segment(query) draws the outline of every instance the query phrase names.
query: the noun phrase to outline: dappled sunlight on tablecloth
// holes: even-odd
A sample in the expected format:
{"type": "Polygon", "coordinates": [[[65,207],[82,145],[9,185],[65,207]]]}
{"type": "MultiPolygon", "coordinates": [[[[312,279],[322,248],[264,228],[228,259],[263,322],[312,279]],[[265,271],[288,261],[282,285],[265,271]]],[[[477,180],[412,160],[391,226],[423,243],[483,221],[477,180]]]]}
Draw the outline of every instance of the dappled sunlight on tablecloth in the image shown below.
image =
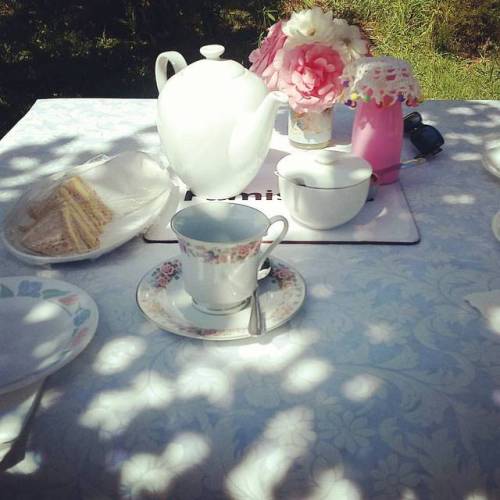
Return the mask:
{"type": "Polygon", "coordinates": [[[175,387],[172,382],[155,373],[143,372],[134,379],[128,388],[120,390],[103,391],[97,394],[80,417],[79,422],[85,427],[96,429],[101,429],[112,434],[120,433],[142,411],[147,408],[165,408],[175,399],[175,387]]]}
{"type": "Polygon", "coordinates": [[[475,491],[473,492],[468,494],[467,493],[463,500],[489,500],[492,498],[485,493],[481,491],[475,491]]]}
{"type": "Polygon", "coordinates": [[[226,481],[226,486],[231,498],[236,500],[254,498],[261,500],[274,499],[273,491],[280,483],[296,459],[303,455],[316,438],[313,428],[314,415],[311,409],[299,406],[294,408],[275,414],[260,437],[254,443],[238,465],[229,472],[226,481]]]}
{"type": "Polygon", "coordinates": [[[125,336],[108,341],[97,354],[94,362],[92,366],[96,373],[104,375],[110,375],[124,371],[146,351],[146,342],[143,338],[134,336],[125,336]]]}
{"type": "Polygon", "coordinates": [[[368,325],[365,334],[368,338],[370,343],[375,344],[380,344],[392,341],[396,337],[396,333],[393,327],[389,324],[384,322],[380,322],[380,323],[368,325]]]}
{"type": "Polygon", "coordinates": [[[193,433],[182,433],[174,438],[165,448],[163,452],[159,455],[147,453],[138,453],[134,455],[123,464],[121,472],[121,489],[127,498],[143,498],[149,494],[164,494],[168,489],[169,484],[177,477],[182,475],[187,470],[203,462],[205,458],[209,455],[210,445],[203,436],[193,433]]]}
{"type": "Polygon", "coordinates": [[[342,384],[342,393],[349,399],[353,401],[360,402],[372,397],[382,385],[382,381],[374,376],[367,374],[359,374],[342,384]]]}
{"type": "Polygon", "coordinates": [[[232,401],[232,393],[234,389],[232,382],[228,376],[223,370],[212,367],[194,365],[185,369],[179,376],[175,384],[177,397],[180,399],[189,399],[199,397],[204,397],[209,403],[219,406],[229,406],[232,401]]]}
{"type": "Polygon", "coordinates": [[[482,157],[481,153],[475,152],[460,152],[451,155],[451,160],[454,161],[458,162],[471,161],[480,161],[482,157]]]}
{"type": "Polygon", "coordinates": [[[286,371],[282,385],[284,389],[291,393],[298,394],[313,390],[328,378],[329,378],[334,371],[333,367],[327,362],[317,359],[304,359],[298,361],[286,371]]]}
{"type": "Polygon", "coordinates": [[[317,485],[313,491],[312,494],[307,497],[307,500],[362,500],[362,495],[359,489],[354,482],[345,477],[343,467],[340,466],[321,472],[317,479],[317,485]]]}
{"type": "Polygon", "coordinates": [[[447,204],[454,205],[471,205],[475,203],[477,199],[473,195],[464,193],[463,194],[455,195],[449,194],[442,196],[442,201],[447,204]]]}

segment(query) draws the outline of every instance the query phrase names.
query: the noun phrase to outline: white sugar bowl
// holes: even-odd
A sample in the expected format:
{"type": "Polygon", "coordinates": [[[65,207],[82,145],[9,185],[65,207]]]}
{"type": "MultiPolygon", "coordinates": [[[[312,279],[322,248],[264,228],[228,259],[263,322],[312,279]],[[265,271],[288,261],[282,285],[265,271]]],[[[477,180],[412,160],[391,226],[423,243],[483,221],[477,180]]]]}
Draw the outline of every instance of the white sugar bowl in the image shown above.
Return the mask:
{"type": "Polygon", "coordinates": [[[318,152],[296,153],[288,155],[278,162],[276,172],[279,179],[279,187],[281,196],[292,218],[301,224],[310,228],[324,230],[339,226],[353,219],[361,210],[366,202],[372,173],[372,168],[368,162],[360,158],[344,152],[329,150],[323,150],[318,152]]]}

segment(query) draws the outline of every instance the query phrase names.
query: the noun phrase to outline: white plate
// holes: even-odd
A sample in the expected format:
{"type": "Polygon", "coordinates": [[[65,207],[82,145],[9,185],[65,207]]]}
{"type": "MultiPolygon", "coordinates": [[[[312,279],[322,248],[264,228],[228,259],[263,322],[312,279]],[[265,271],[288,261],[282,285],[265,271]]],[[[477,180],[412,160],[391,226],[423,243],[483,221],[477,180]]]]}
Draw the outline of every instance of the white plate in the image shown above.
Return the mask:
{"type": "MultiPolygon", "coordinates": [[[[136,295],[138,306],[146,317],[163,329],[178,335],[205,340],[232,340],[249,338],[248,327],[250,307],[234,314],[219,316],[202,313],[193,307],[191,298],[184,289],[182,277],[182,266],[178,256],[162,263],[149,271],[139,282],[136,295]]],[[[283,261],[272,257],[271,262],[271,270],[269,276],[259,282],[259,298],[266,331],[270,331],[286,323],[300,308],[304,302],[306,289],[304,279],[295,269],[283,261]]]]}
{"type": "Polygon", "coordinates": [[[15,390],[35,382],[56,371],[76,357],[88,344],[96,331],[98,320],[98,309],[93,299],[85,292],[74,285],[62,281],[42,278],[34,276],[0,278],[0,394],[15,390]]]}
{"type": "Polygon", "coordinates": [[[500,138],[497,133],[493,135],[489,134],[484,139],[482,154],[482,162],[485,169],[497,177],[500,177],[500,138]]]}
{"type": "Polygon", "coordinates": [[[493,233],[497,239],[498,240],[500,241],[500,211],[493,216],[491,224],[492,229],[493,233]]]}
{"type": "Polygon", "coordinates": [[[111,158],[102,155],[85,164],[64,172],[49,176],[34,184],[18,201],[6,216],[1,235],[7,250],[22,261],[32,264],[41,265],[94,259],[117,248],[149,227],[165,206],[174,187],[168,171],[164,169],[145,152],[126,152],[111,158]],[[19,230],[19,222],[25,215],[29,200],[36,199],[38,193],[46,192],[60,180],[63,175],[79,175],[90,183],[99,195],[113,211],[113,220],[105,226],[100,247],[89,252],[59,256],[46,256],[34,253],[23,247],[20,242],[23,233],[19,230]]]}

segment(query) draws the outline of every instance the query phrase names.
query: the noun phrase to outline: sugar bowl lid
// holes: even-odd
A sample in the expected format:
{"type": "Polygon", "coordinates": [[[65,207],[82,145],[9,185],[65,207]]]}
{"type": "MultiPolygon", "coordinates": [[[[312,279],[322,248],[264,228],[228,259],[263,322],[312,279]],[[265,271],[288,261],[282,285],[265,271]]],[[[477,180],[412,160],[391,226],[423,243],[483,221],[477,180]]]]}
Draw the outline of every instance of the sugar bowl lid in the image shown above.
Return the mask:
{"type": "Polygon", "coordinates": [[[366,160],[348,153],[332,150],[323,150],[318,152],[294,153],[287,156],[278,162],[276,172],[280,176],[294,183],[312,188],[335,189],[350,187],[365,181],[372,176],[372,168],[366,160]]]}

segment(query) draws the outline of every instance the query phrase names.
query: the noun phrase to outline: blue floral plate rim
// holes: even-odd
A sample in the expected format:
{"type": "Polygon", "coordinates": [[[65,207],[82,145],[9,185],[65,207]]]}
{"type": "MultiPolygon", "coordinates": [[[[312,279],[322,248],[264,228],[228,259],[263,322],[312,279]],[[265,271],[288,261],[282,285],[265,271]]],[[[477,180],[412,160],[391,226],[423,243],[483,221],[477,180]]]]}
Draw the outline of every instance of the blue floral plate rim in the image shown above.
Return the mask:
{"type": "MultiPolygon", "coordinates": [[[[97,329],[99,318],[99,314],[97,305],[93,298],[85,291],[73,284],[65,281],[37,276],[25,275],[21,276],[8,276],[0,277],[0,310],[14,300],[32,299],[35,303],[49,301],[58,305],[67,313],[71,321],[71,331],[67,329],[67,336],[61,342],[54,360],[45,366],[12,378],[6,377],[0,377],[0,395],[20,389],[44,378],[57,371],[77,357],[87,346],[92,339],[97,329]]],[[[3,334],[8,335],[8,331],[0,332],[0,343],[3,334]]]]}

